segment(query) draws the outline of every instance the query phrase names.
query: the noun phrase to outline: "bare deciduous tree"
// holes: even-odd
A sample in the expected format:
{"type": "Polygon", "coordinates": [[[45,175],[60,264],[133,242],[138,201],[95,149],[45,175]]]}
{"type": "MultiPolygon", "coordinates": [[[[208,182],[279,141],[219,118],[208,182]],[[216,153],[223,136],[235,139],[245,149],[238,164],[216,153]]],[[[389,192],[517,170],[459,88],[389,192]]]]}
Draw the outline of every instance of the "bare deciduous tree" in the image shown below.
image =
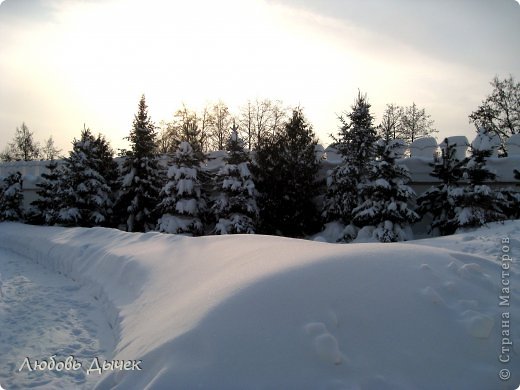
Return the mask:
{"type": "Polygon", "coordinates": [[[231,117],[228,106],[224,102],[220,101],[213,105],[212,110],[211,117],[212,121],[211,126],[211,147],[215,150],[224,150],[225,146],[230,134],[231,117]]]}
{"type": "Polygon", "coordinates": [[[241,131],[241,136],[245,141],[249,150],[253,149],[265,138],[273,136],[283,129],[288,110],[283,107],[281,101],[273,101],[268,99],[260,100],[257,99],[253,102],[249,101],[241,110],[239,120],[241,131]]]}
{"type": "Polygon", "coordinates": [[[397,105],[392,103],[393,104],[387,104],[380,124],[378,130],[379,136],[387,142],[393,139],[397,138],[401,124],[403,108],[397,105]]]}
{"type": "Polygon", "coordinates": [[[53,160],[59,156],[60,151],[61,153],[61,149],[57,149],[56,147],[52,136],[50,136],[45,142],[44,146],[41,148],[42,156],[45,160],[53,160]]]}
{"type": "Polygon", "coordinates": [[[439,132],[433,127],[434,121],[430,119],[430,115],[426,114],[425,108],[419,109],[414,102],[411,106],[403,108],[401,118],[398,135],[397,137],[403,140],[409,144],[413,142],[418,138],[431,135],[433,133],[439,132]]]}
{"type": "Polygon", "coordinates": [[[159,133],[157,139],[158,144],[157,146],[159,154],[168,154],[173,153],[176,149],[178,142],[180,138],[179,134],[177,133],[177,129],[172,122],[161,121],[159,127],[159,133]]]}
{"type": "Polygon", "coordinates": [[[508,78],[501,80],[496,76],[490,83],[493,88],[492,92],[473,113],[469,115],[470,122],[474,123],[477,128],[482,128],[488,132],[499,136],[502,144],[502,152],[505,153],[504,143],[511,135],[520,133],[520,82],[516,82],[511,74],[508,78]]]}
{"type": "Polygon", "coordinates": [[[21,127],[16,129],[15,137],[11,143],[9,143],[4,152],[0,153],[0,159],[6,161],[29,161],[39,159],[41,156],[41,149],[38,142],[35,141],[33,137],[33,132],[31,132],[25,123],[22,123],[21,127]]]}
{"type": "Polygon", "coordinates": [[[241,138],[245,140],[246,145],[249,151],[253,150],[255,134],[254,113],[254,106],[252,102],[248,101],[246,105],[242,107],[239,118],[241,138]]]}

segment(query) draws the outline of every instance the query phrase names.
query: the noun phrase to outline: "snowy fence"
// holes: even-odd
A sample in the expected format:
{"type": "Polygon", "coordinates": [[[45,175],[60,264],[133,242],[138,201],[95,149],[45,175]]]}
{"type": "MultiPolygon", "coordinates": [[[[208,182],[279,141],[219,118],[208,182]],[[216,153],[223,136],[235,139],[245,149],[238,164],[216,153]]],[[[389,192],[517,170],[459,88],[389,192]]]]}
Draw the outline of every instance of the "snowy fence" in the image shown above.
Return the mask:
{"type": "MultiPolygon", "coordinates": [[[[411,185],[418,195],[439,181],[430,175],[435,158],[439,153],[439,146],[434,138],[426,137],[417,140],[408,147],[409,156],[404,156],[399,161],[409,169],[411,176],[411,185]]],[[[498,158],[495,150],[494,155],[487,160],[487,167],[497,175],[496,182],[492,186],[501,187],[509,187],[519,183],[514,177],[514,169],[520,169],[520,133],[511,137],[506,146],[508,157],[498,158]]],[[[0,163],[0,178],[5,177],[10,173],[19,171],[22,175],[23,181],[24,203],[26,207],[37,198],[37,185],[41,179],[41,174],[47,172],[48,161],[18,161],[14,162],[0,163]]],[[[324,178],[329,170],[341,163],[341,157],[333,147],[324,148],[319,144],[316,148],[316,155],[321,161],[320,177],[324,178]]],[[[448,138],[449,143],[457,145],[456,150],[456,157],[462,159],[469,154],[469,144],[466,137],[456,136],[448,138]]],[[[217,151],[209,154],[206,169],[210,171],[215,171],[223,165],[225,152],[217,151]]],[[[168,158],[164,158],[162,162],[166,166],[168,158]]]]}

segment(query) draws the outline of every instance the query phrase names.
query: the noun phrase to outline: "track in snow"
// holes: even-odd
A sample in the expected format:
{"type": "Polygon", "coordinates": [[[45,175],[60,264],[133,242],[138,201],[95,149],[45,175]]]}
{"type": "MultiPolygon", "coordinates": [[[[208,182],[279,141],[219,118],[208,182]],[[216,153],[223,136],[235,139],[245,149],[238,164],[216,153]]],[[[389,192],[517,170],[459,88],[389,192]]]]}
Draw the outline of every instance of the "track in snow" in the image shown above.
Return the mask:
{"type": "Polygon", "coordinates": [[[44,388],[91,388],[100,378],[98,374],[85,375],[94,357],[110,359],[115,343],[114,333],[94,300],[72,280],[48,270],[24,257],[4,249],[0,249],[0,267],[2,296],[0,296],[0,385],[7,389],[44,388]],[[72,354],[77,361],[82,363],[82,369],[74,371],[29,371],[26,366],[19,372],[25,358],[29,357],[31,361],[48,359],[55,354],[57,361],[63,361],[72,354]]]}

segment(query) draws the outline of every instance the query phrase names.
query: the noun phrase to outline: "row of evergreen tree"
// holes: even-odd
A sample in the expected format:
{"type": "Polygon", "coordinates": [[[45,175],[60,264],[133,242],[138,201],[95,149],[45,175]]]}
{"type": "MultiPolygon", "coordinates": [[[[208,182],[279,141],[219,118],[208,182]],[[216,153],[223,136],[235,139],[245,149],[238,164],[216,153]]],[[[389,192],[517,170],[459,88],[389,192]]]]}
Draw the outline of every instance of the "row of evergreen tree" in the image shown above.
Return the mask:
{"type": "Polygon", "coordinates": [[[0,187],[0,220],[24,220],[39,224],[73,226],[113,226],[132,232],[155,230],[164,232],[197,235],[239,233],[261,233],[300,237],[320,231],[324,223],[336,222],[346,226],[338,240],[346,242],[355,239],[361,230],[382,242],[401,241],[410,238],[410,225],[429,213],[432,219],[431,228],[440,234],[452,234],[458,227],[479,226],[488,222],[518,216],[520,196],[516,190],[495,190],[486,184],[496,177],[486,168],[485,161],[492,154],[483,141],[487,134],[481,134],[482,140],[473,144],[471,156],[463,161],[455,160],[455,147],[445,142],[441,159],[434,164],[432,175],[440,180],[439,185],[427,191],[416,199],[406,167],[397,163],[404,145],[401,141],[378,137],[366,96],[360,93],[350,112],[340,118],[341,126],[334,143],[343,161],[328,173],[325,183],[320,183],[317,177],[320,165],[315,152],[317,140],[301,109],[296,108],[282,130],[261,142],[252,156],[246,151],[234,125],[227,143],[225,165],[213,174],[203,167],[205,158],[199,146],[181,140],[174,154],[168,157],[168,167],[163,167],[157,152],[155,127],[148,114],[145,98],[141,98],[129,138],[131,148],[126,151],[121,166],[113,158],[114,153],[103,136],[94,136],[89,129],[83,129],[80,140],[74,140],[72,150],[61,165],[51,162],[39,185],[39,197],[25,215],[21,211],[21,175],[17,173],[9,176],[0,187]]]}

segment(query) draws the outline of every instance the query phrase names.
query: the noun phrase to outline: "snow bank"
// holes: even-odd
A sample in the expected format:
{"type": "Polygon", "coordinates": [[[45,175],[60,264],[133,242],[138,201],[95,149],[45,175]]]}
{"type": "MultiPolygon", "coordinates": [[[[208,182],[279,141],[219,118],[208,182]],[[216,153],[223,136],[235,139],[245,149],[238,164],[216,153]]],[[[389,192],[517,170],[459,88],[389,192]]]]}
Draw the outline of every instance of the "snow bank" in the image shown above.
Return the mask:
{"type": "Polygon", "coordinates": [[[513,266],[510,278],[512,307],[499,307],[501,238],[509,237],[513,252],[520,248],[520,220],[455,236],[407,243],[338,245],[276,237],[244,235],[191,238],[157,233],[133,234],[102,228],[83,229],[47,228],[8,223],[0,224],[0,246],[12,250],[69,276],[90,287],[104,305],[121,337],[113,355],[115,359],[142,359],[143,371],[112,373],[98,384],[98,388],[140,388],[163,389],[179,388],[228,389],[259,388],[338,389],[434,389],[447,388],[474,389],[515,388],[520,382],[519,356],[520,336],[518,301],[519,274],[513,266]],[[498,362],[501,344],[501,312],[510,311],[511,336],[515,346],[509,365],[498,362]],[[497,373],[504,368],[511,369],[512,376],[509,382],[501,382],[497,373]]]}

